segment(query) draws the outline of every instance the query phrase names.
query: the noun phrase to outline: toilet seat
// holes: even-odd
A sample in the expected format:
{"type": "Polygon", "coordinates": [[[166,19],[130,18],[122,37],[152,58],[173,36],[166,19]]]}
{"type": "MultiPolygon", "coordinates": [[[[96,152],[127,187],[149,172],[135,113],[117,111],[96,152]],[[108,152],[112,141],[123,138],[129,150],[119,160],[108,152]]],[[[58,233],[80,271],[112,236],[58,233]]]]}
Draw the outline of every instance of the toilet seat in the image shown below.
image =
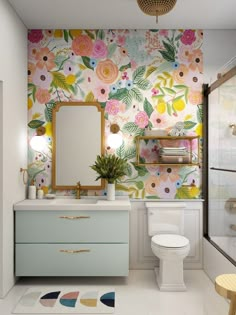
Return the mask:
{"type": "Polygon", "coordinates": [[[157,246],[165,248],[170,248],[174,249],[183,248],[189,245],[189,240],[185,237],[181,235],[169,234],[159,234],[161,235],[156,235],[152,237],[152,242],[154,246],[157,246]]]}

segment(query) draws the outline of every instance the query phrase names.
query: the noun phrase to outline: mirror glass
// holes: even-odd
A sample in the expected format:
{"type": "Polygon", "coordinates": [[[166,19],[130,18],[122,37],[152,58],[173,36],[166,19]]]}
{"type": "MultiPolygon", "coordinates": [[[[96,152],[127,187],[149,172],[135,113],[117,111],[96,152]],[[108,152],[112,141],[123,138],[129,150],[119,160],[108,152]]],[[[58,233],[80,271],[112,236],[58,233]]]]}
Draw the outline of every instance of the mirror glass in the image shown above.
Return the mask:
{"type": "Polygon", "coordinates": [[[53,129],[52,172],[52,188],[61,190],[70,189],[75,189],[78,181],[80,181],[81,189],[104,189],[104,180],[96,181],[97,173],[89,167],[96,161],[96,156],[104,153],[104,111],[98,102],[59,102],[53,109],[52,125],[53,129]]]}

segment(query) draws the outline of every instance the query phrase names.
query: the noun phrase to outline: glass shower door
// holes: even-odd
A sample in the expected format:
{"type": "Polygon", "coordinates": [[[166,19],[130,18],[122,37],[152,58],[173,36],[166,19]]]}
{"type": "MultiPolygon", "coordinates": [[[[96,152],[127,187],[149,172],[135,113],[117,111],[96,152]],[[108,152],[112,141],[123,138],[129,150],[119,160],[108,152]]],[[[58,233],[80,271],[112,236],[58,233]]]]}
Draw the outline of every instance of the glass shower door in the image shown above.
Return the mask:
{"type": "Polygon", "coordinates": [[[234,75],[225,80],[218,80],[220,84],[210,86],[211,91],[208,98],[208,187],[208,235],[213,243],[231,260],[236,261],[236,76],[234,75]]]}

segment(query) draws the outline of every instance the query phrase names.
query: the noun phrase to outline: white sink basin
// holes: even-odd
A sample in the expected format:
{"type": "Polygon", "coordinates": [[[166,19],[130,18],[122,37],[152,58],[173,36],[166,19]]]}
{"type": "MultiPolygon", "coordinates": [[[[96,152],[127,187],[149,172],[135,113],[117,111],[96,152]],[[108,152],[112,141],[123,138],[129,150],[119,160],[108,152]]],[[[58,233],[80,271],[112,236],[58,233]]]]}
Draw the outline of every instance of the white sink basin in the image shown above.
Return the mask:
{"type": "Polygon", "coordinates": [[[54,199],[53,198],[52,203],[60,205],[76,205],[79,204],[77,205],[87,204],[85,205],[92,204],[96,204],[98,200],[96,199],[71,199],[67,198],[69,199],[54,199]]]}
{"type": "Polygon", "coordinates": [[[130,202],[128,198],[127,199],[123,199],[112,201],[107,201],[106,199],[88,198],[81,199],[63,198],[55,198],[57,199],[28,200],[24,200],[15,204],[14,205],[14,210],[56,210],[61,210],[65,211],[74,210],[93,210],[97,211],[106,210],[130,210],[131,208],[130,202]]]}

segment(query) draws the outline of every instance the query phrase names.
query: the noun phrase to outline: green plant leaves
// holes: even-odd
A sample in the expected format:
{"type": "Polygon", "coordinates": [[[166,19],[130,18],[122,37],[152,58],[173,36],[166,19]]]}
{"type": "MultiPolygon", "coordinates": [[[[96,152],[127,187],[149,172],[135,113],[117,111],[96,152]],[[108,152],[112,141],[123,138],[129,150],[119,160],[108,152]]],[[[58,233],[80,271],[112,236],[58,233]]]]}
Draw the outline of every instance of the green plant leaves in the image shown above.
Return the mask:
{"type": "Polygon", "coordinates": [[[96,179],[97,180],[102,178],[106,179],[109,183],[113,183],[115,182],[127,173],[127,169],[128,165],[127,160],[119,157],[114,154],[110,154],[112,155],[102,155],[100,156],[98,155],[94,165],[90,166],[93,170],[97,172],[99,175],[96,179]]]}
{"type": "Polygon", "coordinates": [[[59,72],[53,71],[55,72],[51,72],[51,73],[53,77],[52,85],[56,87],[62,88],[63,89],[67,91],[69,91],[69,86],[66,82],[65,75],[59,72]]]}
{"type": "Polygon", "coordinates": [[[174,47],[170,44],[164,41],[163,40],[163,44],[166,50],[159,50],[160,53],[165,60],[171,62],[175,62],[175,51],[174,47]]]}
{"type": "Polygon", "coordinates": [[[85,66],[90,69],[94,70],[94,69],[90,64],[90,58],[86,56],[83,56],[81,57],[85,66]]]}
{"type": "Polygon", "coordinates": [[[33,129],[37,129],[37,128],[42,126],[45,122],[40,120],[32,120],[28,123],[28,127],[32,128],[33,129]]]}
{"type": "Polygon", "coordinates": [[[197,125],[198,124],[192,121],[184,121],[184,129],[191,129],[197,125]]]}
{"type": "Polygon", "coordinates": [[[56,104],[55,102],[51,102],[53,103],[48,103],[44,105],[46,106],[44,112],[46,121],[51,122],[52,122],[52,111],[56,104]]]}
{"type": "Polygon", "coordinates": [[[133,79],[133,83],[136,84],[144,75],[146,67],[145,66],[141,66],[137,68],[134,72],[132,77],[133,79]]]}
{"type": "Polygon", "coordinates": [[[144,110],[147,114],[150,119],[150,117],[151,115],[154,110],[153,107],[147,99],[148,98],[145,98],[144,103],[143,107],[144,105],[144,110]]]}

